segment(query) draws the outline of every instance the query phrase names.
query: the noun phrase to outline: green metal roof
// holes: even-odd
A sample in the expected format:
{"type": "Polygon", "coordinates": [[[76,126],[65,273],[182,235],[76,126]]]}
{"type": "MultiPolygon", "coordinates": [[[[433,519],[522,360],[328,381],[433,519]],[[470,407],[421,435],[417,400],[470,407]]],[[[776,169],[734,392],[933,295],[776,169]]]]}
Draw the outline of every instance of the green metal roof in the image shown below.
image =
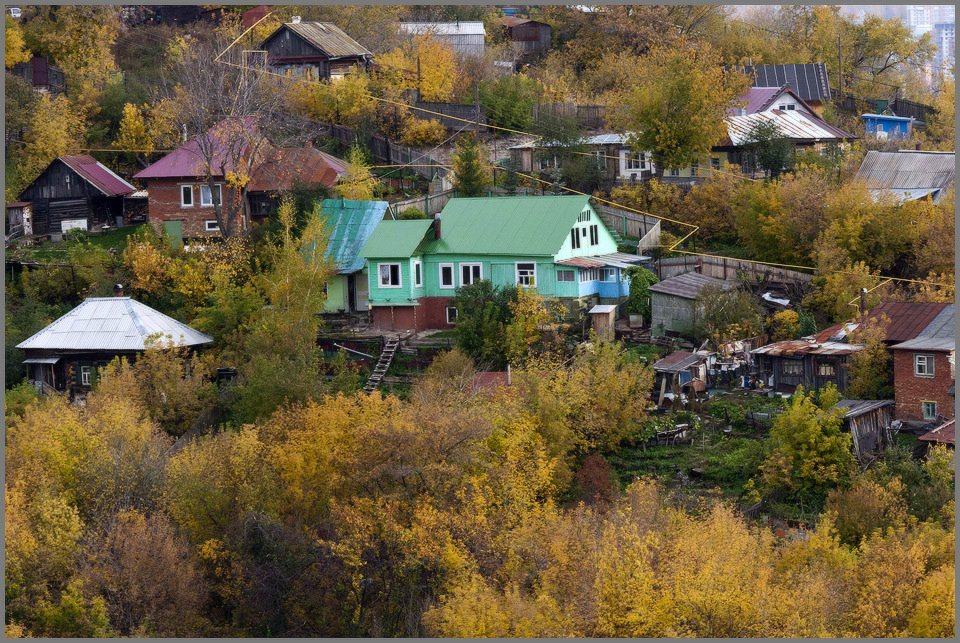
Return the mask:
{"type": "Polygon", "coordinates": [[[420,250],[426,253],[445,254],[476,254],[553,256],[560,250],[570,230],[589,201],[589,195],[571,196],[536,196],[461,198],[451,199],[440,213],[441,240],[434,240],[432,236],[421,244],[420,250]]]}
{"type": "Polygon", "coordinates": [[[366,263],[359,253],[362,247],[377,226],[383,219],[388,205],[387,201],[365,201],[338,199],[324,199],[321,204],[321,214],[328,222],[330,233],[327,257],[333,259],[341,273],[350,273],[362,270],[366,263]]]}
{"type": "Polygon", "coordinates": [[[366,258],[383,258],[406,257],[411,256],[417,248],[426,232],[433,223],[432,219],[420,219],[416,220],[384,220],[379,223],[364,245],[360,252],[360,256],[366,258]]]}

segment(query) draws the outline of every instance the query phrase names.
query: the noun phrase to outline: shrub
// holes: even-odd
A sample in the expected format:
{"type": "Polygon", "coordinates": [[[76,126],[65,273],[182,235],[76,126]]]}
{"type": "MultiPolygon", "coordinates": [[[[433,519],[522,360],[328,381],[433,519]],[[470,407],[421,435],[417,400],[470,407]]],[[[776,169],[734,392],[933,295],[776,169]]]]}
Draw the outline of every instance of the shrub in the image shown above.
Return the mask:
{"type": "Polygon", "coordinates": [[[418,208],[414,207],[410,207],[401,212],[399,216],[399,220],[405,220],[426,219],[428,215],[418,208]]]}
{"type": "Polygon", "coordinates": [[[414,147],[437,144],[444,140],[446,133],[446,129],[439,120],[435,119],[426,120],[414,118],[410,118],[404,125],[401,140],[404,144],[414,147]]]}

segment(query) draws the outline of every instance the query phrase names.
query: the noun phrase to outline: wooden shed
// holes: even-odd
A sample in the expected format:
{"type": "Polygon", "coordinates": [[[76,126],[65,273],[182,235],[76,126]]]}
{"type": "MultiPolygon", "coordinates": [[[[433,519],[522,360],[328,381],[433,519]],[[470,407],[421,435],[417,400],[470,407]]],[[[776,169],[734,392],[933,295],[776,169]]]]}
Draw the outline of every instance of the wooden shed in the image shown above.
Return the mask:
{"type": "Polygon", "coordinates": [[[591,317],[592,327],[598,337],[604,340],[610,341],[614,339],[615,330],[614,326],[617,312],[617,306],[609,304],[599,304],[592,307],[589,311],[591,317]]]}
{"type": "Polygon", "coordinates": [[[708,285],[717,285],[727,289],[731,287],[728,282],[697,273],[692,272],[671,277],[651,286],[651,331],[654,336],[675,335],[689,335],[693,333],[696,316],[696,299],[701,288],[708,285]]]}
{"type": "Polygon", "coordinates": [[[517,53],[550,49],[551,39],[551,28],[549,24],[533,20],[511,16],[506,16],[501,21],[512,43],[513,49],[517,53]]]}
{"type": "Polygon", "coordinates": [[[844,418],[844,430],[850,433],[852,437],[854,453],[859,461],[882,450],[892,443],[892,432],[894,401],[890,400],[842,400],[834,407],[848,409],[844,418]]]}
{"type": "Polygon", "coordinates": [[[89,230],[104,224],[122,224],[124,211],[124,195],[135,192],[136,188],[89,155],[58,157],[18,195],[18,201],[31,203],[33,234],[59,234],[68,230],[77,228],[89,230]]]}
{"type": "Polygon", "coordinates": [[[301,22],[295,17],[293,22],[281,26],[260,44],[259,49],[267,52],[267,62],[276,72],[304,77],[309,80],[323,80],[341,77],[356,65],[367,70],[373,57],[372,53],[332,23],[312,22],[301,22]]]}

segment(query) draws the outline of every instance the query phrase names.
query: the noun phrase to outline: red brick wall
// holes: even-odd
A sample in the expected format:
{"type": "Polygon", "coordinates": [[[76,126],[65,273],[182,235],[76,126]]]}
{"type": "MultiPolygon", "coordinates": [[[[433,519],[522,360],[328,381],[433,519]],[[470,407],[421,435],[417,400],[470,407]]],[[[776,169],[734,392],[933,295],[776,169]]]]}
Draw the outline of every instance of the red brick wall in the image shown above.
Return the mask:
{"type": "Polygon", "coordinates": [[[914,376],[914,352],[907,350],[894,350],[894,377],[897,419],[905,420],[924,421],[922,405],[923,401],[933,401],[937,403],[937,414],[950,418],[954,418],[954,399],[948,392],[953,380],[947,353],[922,351],[919,352],[935,355],[934,369],[935,377],[931,378],[914,376]]]}
{"type": "MultiPolygon", "coordinates": [[[[146,183],[149,196],[148,205],[150,221],[158,233],[162,234],[165,220],[182,220],[183,237],[217,236],[218,232],[206,232],[204,221],[216,219],[213,207],[200,207],[199,183],[186,179],[151,179],[146,183]],[[180,207],[180,185],[185,183],[194,183],[193,195],[194,203],[193,207],[180,207]]],[[[222,189],[225,202],[230,196],[230,191],[224,185],[222,189]]]]}

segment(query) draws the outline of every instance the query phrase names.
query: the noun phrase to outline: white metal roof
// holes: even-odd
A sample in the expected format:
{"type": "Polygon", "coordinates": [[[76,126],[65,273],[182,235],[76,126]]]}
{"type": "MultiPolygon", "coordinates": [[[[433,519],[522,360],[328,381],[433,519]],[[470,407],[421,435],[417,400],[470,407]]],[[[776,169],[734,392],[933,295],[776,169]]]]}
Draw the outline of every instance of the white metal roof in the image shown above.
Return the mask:
{"type": "Polygon", "coordinates": [[[427,33],[439,35],[485,35],[484,22],[438,22],[434,23],[422,22],[401,22],[400,27],[403,32],[416,35],[427,33]]]}
{"type": "Polygon", "coordinates": [[[608,304],[607,305],[599,304],[593,307],[589,312],[589,314],[608,314],[616,310],[617,306],[608,304]]]}
{"type": "Polygon", "coordinates": [[[728,135],[733,145],[738,146],[747,143],[752,129],[759,123],[764,121],[773,123],[785,138],[804,140],[836,140],[844,138],[853,138],[853,135],[842,131],[813,116],[809,115],[797,110],[773,110],[740,116],[727,116],[726,121],[728,128],[728,135]]]}
{"type": "Polygon", "coordinates": [[[34,335],[17,345],[19,349],[141,351],[145,349],[147,337],[159,334],[169,337],[177,346],[191,346],[211,342],[212,338],[178,321],[128,297],[86,298],[81,304],[34,335]]]}

